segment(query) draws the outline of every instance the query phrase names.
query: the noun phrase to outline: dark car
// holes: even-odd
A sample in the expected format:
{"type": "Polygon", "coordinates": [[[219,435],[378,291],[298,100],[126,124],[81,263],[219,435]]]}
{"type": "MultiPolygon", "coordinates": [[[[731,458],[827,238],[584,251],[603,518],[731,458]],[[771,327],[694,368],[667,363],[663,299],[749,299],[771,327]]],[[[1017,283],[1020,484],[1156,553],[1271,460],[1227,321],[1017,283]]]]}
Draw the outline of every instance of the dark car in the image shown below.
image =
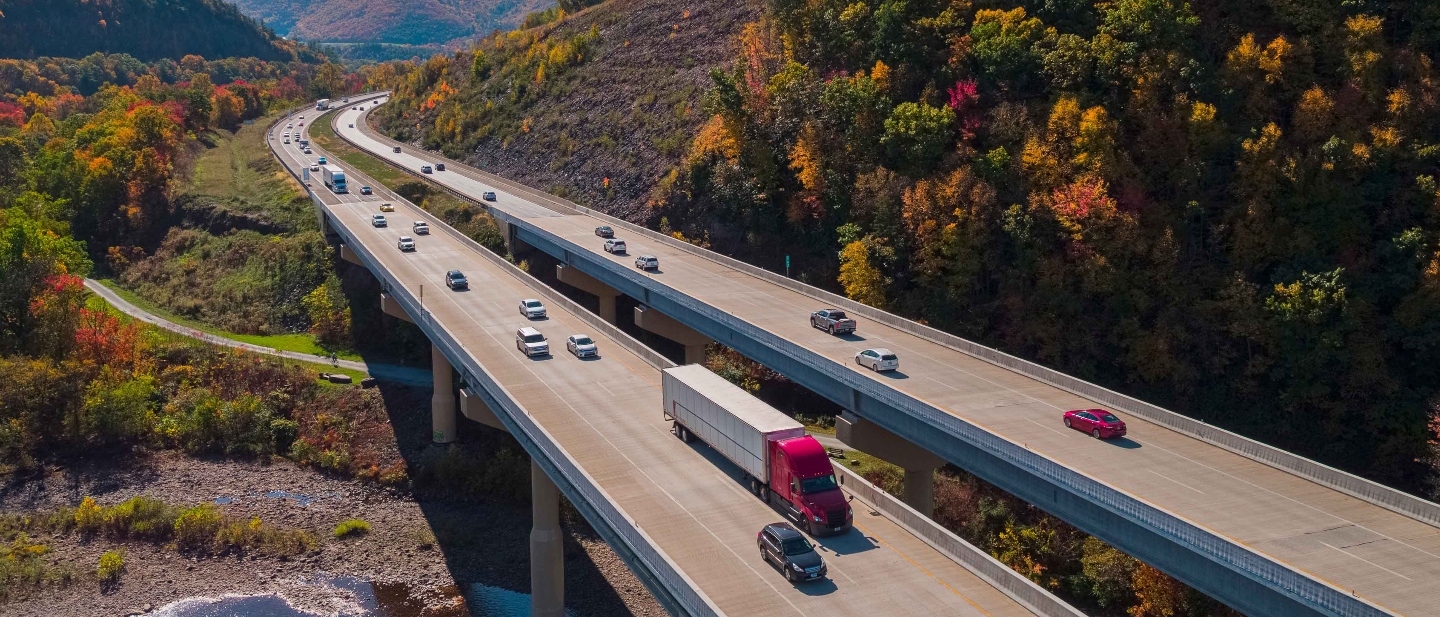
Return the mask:
{"type": "Polygon", "coordinates": [[[373,192],[371,186],[362,186],[360,189],[360,193],[363,195],[372,195],[373,192]]]}
{"type": "Polygon", "coordinates": [[[614,232],[612,228],[608,226],[600,226],[595,228],[594,233],[598,236],[604,238],[614,238],[614,232]]]}
{"type": "Polygon", "coordinates": [[[401,152],[401,148],[400,146],[397,146],[393,147],[393,152],[395,153],[399,153],[401,152]]]}
{"type": "Polygon", "coordinates": [[[445,171],[446,167],[444,163],[436,163],[435,168],[436,171],[445,171]]]}
{"type": "Polygon", "coordinates": [[[819,553],[801,533],[788,523],[779,522],[765,526],[757,536],[757,543],[763,560],[779,567],[790,582],[799,582],[822,579],[827,575],[827,567],[819,553]]]}
{"type": "Polygon", "coordinates": [[[468,282],[464,275],[458,270],[447,271],[445,278],[445,283],[453,290],[468,289],[468,282]]]}
{"type": "Polygon", "coordinates": [[[1109,411],[1102,409],[1086,409],[1084,410],[1072,410],[1064,412],[1063,421],[1067,427],[1090,434],[1097,439],[1104,439],[1124,436],[1127,432],[1125,423],[1109,411]]]}
{"type": "Polygon", "coordinates": [[[432,167],[429,165],[422,165],[420,171],[424,174],[432,174],[432,167]]]}

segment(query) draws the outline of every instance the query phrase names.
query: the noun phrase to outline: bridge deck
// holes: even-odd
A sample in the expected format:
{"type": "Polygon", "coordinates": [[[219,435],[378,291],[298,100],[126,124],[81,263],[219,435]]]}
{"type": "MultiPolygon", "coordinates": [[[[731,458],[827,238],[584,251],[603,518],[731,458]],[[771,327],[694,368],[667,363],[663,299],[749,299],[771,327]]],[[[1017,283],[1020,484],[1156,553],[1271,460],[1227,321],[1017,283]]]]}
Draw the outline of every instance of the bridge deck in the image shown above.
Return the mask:
{"type": "MultiPolygon", "coordinates": [[[[408,225],[421,217],[383,187],[333,157],[330,162],[345,167],[352,186],[371,185],[377,195],[333,195],[317,182],[315,189],[332,217],[391,273],[417,293],[423,283],[425,308],[460,340],[465,349],[508,390],[727,615],[845,615],[922,614],[1015,616],[1032,614],[1019,604],[886,519],[857,507],[855,533],[818,540],[829,564],[831,581],[799,586],[789,584],[759,557],[754,538],[761,527],[783,516],[745,491],[735,468],[700,444],[688,445],[673,437],[661,415],[660,372],[560,307],[548,306],[549,319],[530,321],[519,316],[517,300],[538,295],[526,284],[441,230],[415,237],[408,225]],[[524,325],[535,327],[550,339],[552,357],[527,359],[515,348],[514,331],[524,325]],[[585,332],[597,340],[602,359],[582,361],[564,351],[565,336],[585,332]],[[442,280],[449,269],[460,269],[470,278],[470,291],[451,292],[442,280]],[[398,210],[387,214],[391,227],[375,228],[369,224],[381,201],[392,201],[398,210]],[[414,236],[418,251],[399,253],[395,243],[400,235],[414,236]]],[[[271,144],[290,166],[314,160],[277,140],[271,144]]]]}
{"type": "MultiPolygon", "coordinates": [[[[816,299],[657,241],[624,233],[631,255],[652,254],[660,258],[661,270],[654,280],[854,369],[853,354],[866,347],[887,347],[900,355],[901,371],[878,375],[861,372],[901,392],[927,402],[1201,526],[1403,615],[1440,615],[1440,539],[1438,528],[1133,416],[1126,416],[1130,438],[1103,442],[1062,427],[1062,411],[1102,405],[895,328],[861,318],[855,337],[833,337],[808,326],[808,313],[823,307],[816,299]]],[[[495,185],[470,168],[455,164],[432,178],[453,190],[478,198],[482,191],[497,191],[496,208],[626,266],[634,258],[605,254],[592,229],[603,222],[585,215],[531,217],[536,205],[495,185]]],[[[368,130],[358,112],[346,110],[339,126],[355,123],[360,129],[341,129],[345,137],[375,155],[413,169],[434,159],[391,153],[390,142],[368,130]]]]}

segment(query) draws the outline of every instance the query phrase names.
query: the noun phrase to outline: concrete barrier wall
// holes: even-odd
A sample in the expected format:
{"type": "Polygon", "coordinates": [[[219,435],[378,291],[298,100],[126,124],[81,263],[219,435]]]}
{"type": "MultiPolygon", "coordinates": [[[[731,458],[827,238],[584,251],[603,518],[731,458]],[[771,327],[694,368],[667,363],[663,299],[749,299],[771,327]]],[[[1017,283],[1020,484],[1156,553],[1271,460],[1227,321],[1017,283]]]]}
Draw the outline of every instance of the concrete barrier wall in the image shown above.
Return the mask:
{"type": "Polygon", "coordinates": [[[896,523],[912,534],[1001,591],[1041,617],[1085,617],[1082,613],[983,551],[864,479],[841,464],[834,464],[842,489],[870,508],[896,523]]]}

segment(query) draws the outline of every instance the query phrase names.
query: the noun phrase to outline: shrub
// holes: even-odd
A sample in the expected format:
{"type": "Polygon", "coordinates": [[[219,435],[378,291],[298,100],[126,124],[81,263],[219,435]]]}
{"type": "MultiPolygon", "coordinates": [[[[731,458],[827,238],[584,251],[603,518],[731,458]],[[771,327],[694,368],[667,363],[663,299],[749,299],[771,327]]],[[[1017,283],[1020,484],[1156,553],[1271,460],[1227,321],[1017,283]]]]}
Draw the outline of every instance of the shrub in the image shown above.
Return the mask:
{"type": "Polygon", "coordinates": [[[276,452],[290,452],[298,434],[298,424],[294,421],[282,418],[276,418],[271,421],[271,434],[276,452]]]}
{"type": "Polygon", "coordinates": [[[155,540],[165,540],[170,538],[175,531],[174,524],[177,514],[176,509],[159,500],[149,498],[142,496],[136,496],[118,505],[104,510],[103,517],[103,529],[105,534],[110,537],[155,540]]]}
{"type": "Polygon", "coordinates": [[[356,519],[346,519],[336,526],[333,533],[335,538],[340,539],[352,536],[358,536],[367,534],[370,530],[370,524],[362,520],[356,519]]]}
{"type": "Polygon", "coordinates": [[[70,571],[65,566],[49,566],[44,558],[51,550],[44,544],[32,542],[27,534],[19,532],[9,544],[0,544],[0,599],[10,599],[21,595],[24,590],[45,584],[67,585],[73,580],[70,571]]]}
{"type": "Polygon", "coordinates": [[[106,582],[113,582],[118,580],[119,576],[125,565],[123,551],[110,550],[103,553],[98,559],[97,577],[106,582]]]}
{"type": "Polygon", "coordinates": [[[220,515],[212,504],[203,504],[184,510],[174,522],[175,539],[178,549],[197,551],[210,549],[215,543],[221,527],[221,519],[220,515]]]}
{"type": "Polygon", "coordinates": [[[94,533],[100,530],[104,521],[103,510],[97,505],[92,497],[86,495],[75,511],[74,517],[77,529],[82,533],[94,533]]]}

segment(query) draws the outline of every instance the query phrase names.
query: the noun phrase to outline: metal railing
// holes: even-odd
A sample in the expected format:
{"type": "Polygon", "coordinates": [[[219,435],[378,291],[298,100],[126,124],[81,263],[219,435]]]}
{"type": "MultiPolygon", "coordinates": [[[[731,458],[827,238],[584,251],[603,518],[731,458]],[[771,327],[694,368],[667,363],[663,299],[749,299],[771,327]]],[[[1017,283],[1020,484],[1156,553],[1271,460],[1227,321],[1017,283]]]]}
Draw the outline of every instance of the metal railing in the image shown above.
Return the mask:
{"type": "Polygon", "coordinates": [[[1041,617],[1084,617],[1084,614],[980,549],[866,480],[855,472],[838,463],[832,465],[840,477],[840,488],[976,575],[1041,617]]]}

